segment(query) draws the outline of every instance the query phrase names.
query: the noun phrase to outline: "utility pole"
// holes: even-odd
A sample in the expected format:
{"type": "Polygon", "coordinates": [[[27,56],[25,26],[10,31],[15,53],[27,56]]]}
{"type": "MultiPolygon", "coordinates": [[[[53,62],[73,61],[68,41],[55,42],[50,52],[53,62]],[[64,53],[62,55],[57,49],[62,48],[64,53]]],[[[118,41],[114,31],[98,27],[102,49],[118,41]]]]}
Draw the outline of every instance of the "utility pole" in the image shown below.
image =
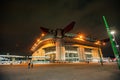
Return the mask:
{"type": "Polygon", "coordinates": [[[105,16],[103,16],[104,23],[106,27],[107,32],[110,39],[111,44],[115,57],[116,57],[119,70],[120,70],[120,56],[118,51],[116,47],[115,41],[113,41],[113,37],[111,33],[110,34],[110,30],[109,27],[105,18],[105,16]]]}

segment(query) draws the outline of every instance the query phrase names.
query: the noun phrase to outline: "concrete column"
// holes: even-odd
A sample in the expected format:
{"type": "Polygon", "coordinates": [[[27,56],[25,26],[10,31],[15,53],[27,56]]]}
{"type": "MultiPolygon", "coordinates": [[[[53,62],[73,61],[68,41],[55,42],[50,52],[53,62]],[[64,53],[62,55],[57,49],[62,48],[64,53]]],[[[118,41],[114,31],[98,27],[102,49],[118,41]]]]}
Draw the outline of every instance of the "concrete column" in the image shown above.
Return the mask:
{"type": "Polygon", "coordinates": [[[103,56],[101,48],[99,48],[100,50],[100,54],[103,59],[103,56]]]}
{"type": "Polygon", "coordinates": [[[84,47],[80,46],[78,49],[79,57],[80,60],[84,60],[85,59],[84,52],[84,47]]]}
{"type": "MultiPolygon", "coordinates": [[[[98,48],[94,48],[92,51],[92,54],[93,58],[99,58],[100,57],[99,54],[98,48]]],[[[101,49],[100,50],[99,48],[101,57],[103,57],[101,49]]]]}
{"type": "Polygon", "coordinates": [[[77,50],[78,55],[79,59],[80,60],[81,60],[81,56],[80,47],[78,47],[77,50]]]}
{"type": "Polygon", "coordinates": [[[82,60],[85,60],[85,52],[84,47],[79,48],[81,49],[81,51],[82,57],[81,55],[82,60]]]}
{"type": "Polygon", "coordinates": [[[92,48],[92,54],[93,58],[98,58],[99,57],[98,52],[98,48],[94,48],[93,50],[92,48]]]}
{"type": "Polygon", "coordinates": [[[98,55],[99,57],[103,58],[102,52],[101,48],[97,48],[100,49],[98,51],[98,55]]]}
{"type": "Polygon", "coordinates": [[[98,56],[98,49],[96,48],[97,49],[92,49],[92,56],[93,58],[97,58],[98,56]]]}
{"type": "Polygon", "coordinates": [[[57,38],[56,41],[56,60],[61,60],[62,47],[62,44],[61,39],[57,38]]]}
{"type": "Polygon", "coordinates": [[[61,60],[64,61],[65,61],[65,47],[63,47],[65,46],[61,47],[61,60]]]}

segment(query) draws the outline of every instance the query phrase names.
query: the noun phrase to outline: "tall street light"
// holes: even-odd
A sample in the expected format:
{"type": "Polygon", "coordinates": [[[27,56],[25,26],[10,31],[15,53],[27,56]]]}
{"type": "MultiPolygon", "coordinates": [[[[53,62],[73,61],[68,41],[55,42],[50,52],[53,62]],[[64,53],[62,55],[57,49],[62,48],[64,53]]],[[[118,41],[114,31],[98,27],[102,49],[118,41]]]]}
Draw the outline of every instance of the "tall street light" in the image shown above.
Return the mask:
{"type": "Polygon", "coordinates": [[[109,36],[112,47],[115,57],[116,57],[119,70],[120,70],[120,56],[118,51],[116,47],[115,41],[113,41],[113,37],[111,33],[110,34],[110,30],[109,27],[105,18],[105,16],[103,16],[104,23],[107,31],[108,35],[109,36]]]}
{"type": "Polygon", "coordinates": [[[110,34],[111,33],[113,37],[113,41],[115,42],[116,47],[118,50],[118,51],[120,55],[119,46],[116,40],[115,36],[116,32],[112,30],[111,30],[110,34]]]}

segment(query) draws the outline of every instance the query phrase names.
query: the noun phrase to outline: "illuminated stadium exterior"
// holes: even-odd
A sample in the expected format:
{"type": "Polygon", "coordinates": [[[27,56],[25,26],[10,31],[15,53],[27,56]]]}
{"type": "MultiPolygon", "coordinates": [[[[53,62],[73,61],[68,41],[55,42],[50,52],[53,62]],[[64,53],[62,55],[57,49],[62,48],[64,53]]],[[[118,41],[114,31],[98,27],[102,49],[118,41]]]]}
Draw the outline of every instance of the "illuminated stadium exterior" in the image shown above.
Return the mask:
{"type": "Polygon", "coordinates": [[[42,32],[41,36],[33,46],[31,49],[33,52],[32,56],[32,60],[33,60],[36,61],[34,60],[40,61],[42,60],[47,61],[45,60],[52,62],[74,62],[89,61],[93,61],[91,62],[97,61],[97,62],[102,60],[102,53],[100,47],[101,42],[87,37],[82,36],[84,35],[79,34],[67,33],[71,30],[72,30],[75,23],[74,21],[72,22],[63,29],[61,29],[51,30],[47,28],[41,27],[40,28],[42,32]]]}
{"type": "Polygon", "coordinates": [[[65,37],[61,38],[56,38],[53,34],[49,34],[42,36],[41,37],[41,38],[37,40],[37,41],[33,46],[31,49],[33,52],[32,56],[32,60],[38,60],[36,61],[46,60],[52,62],[79,62],[88,61],[88,60],[92,62],[98,62],[100,60],[100,56],[103,57],[102,54],[102,52],[99,46],[99,41],[95,40],[94,41],[89,38],[86,38],[81,35],[77,34],[67,33],[66,32],[65,37]]]}

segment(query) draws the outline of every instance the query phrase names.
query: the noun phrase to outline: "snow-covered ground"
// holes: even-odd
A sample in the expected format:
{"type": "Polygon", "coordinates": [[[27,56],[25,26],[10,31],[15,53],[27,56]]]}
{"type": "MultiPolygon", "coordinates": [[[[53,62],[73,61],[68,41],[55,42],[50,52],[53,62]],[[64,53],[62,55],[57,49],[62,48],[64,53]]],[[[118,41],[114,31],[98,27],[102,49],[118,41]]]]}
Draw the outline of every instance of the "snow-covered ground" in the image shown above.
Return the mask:
{"type": "Polygon", "coordinates": [[[70,64],[65,63],[62,63],[58,64],[44,64],[34,65],[34,67],[30,69],[28,69],[28,66],[24,64],[25,65],[20,64],[22,65],[0,65],[0,80],[120,80],[120,71],[117,66],[116,63],[107,63],[102,66],[100,64],[94,63],[87,64],[85,63],[73,63],[75,64],[69,63],[70,64]]]}

